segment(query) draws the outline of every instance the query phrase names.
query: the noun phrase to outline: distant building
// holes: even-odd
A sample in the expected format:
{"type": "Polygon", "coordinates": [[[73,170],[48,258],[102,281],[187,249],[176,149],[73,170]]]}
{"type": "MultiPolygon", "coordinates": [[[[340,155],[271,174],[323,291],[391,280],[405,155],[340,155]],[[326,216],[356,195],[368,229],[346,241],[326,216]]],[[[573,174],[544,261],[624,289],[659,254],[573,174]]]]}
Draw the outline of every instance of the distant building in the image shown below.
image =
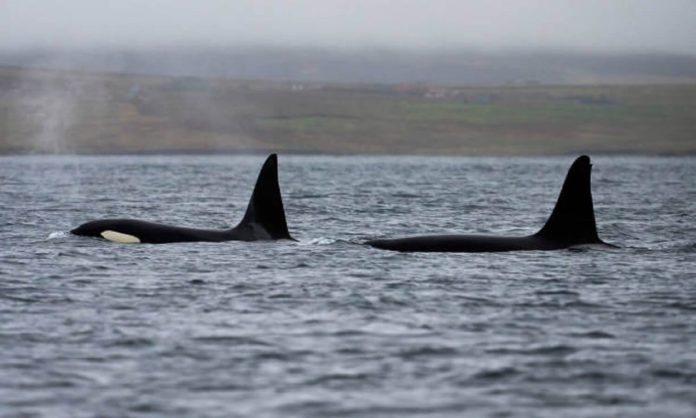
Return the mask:
{"type": "Polygon", "coordinates": [[[452,96],[450,90],[444,87],[431,87],[425,92],[424,97],[428,99],[444,99],[452,96]]]}
{"type": "Polygon", "coordinates": [[[422,95],[426,93],[428,89],[426,85],[417,83],[402,83],[394,86],[394,91],[400,94],[422,95]]]}

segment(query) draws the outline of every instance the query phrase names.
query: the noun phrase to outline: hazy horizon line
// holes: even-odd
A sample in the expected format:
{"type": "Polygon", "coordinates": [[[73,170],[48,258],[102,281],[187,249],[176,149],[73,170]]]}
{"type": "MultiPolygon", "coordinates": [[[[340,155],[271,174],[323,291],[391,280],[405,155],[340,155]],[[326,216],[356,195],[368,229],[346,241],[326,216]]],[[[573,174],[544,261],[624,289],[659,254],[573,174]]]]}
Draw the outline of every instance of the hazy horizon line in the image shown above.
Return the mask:
{"type": "Polygon", "coordinates": [[[692,52],[661,49],[630,48],[612,49],[605,48],[561,47],[542,46],[534,47],[508,46],[492,47],[470,46],[415,47],[393,46],[350,46],[332,47],[320,45],[285,45],[269,43],[224,45],[191,42],[184,44],[169,44],[141,46],[118,46],[114,45],[106,46],[51,46],[39,45],[28,47],[16,47],[0,46],[0,54],[26,54],[41,53],[45,54],[82,53],[147,53],[158,52],[162,53],[193,52],[265,52],[290,52],[357,55],[362,54],[380,54],[387,53],[407,55],[421,55],[426,56],[470,54],[491,55],[567,55],[584,56],[588,55],[601,56],[647,56],[658,55],[676,57],[696,57],[696,53],[692,52]]]}

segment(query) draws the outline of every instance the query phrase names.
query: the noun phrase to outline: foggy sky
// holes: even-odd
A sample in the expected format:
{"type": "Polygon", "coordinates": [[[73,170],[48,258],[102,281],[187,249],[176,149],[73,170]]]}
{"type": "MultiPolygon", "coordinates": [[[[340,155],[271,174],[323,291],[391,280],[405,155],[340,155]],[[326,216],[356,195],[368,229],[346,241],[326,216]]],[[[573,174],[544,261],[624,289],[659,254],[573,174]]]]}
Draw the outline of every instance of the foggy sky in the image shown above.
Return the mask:
{"type": "Polygon", "coordinates": [[[361,48],[435,49],[469,48],[490,49],[568,49],[609,52],[668,52],[696,54],[696,0],[340,0],[65,0],[0,0],[0,50],[20,50],[34,48],[139,48],[191,46],[227,47],[254,46],[288,46],[350,49],[361,48]]]}

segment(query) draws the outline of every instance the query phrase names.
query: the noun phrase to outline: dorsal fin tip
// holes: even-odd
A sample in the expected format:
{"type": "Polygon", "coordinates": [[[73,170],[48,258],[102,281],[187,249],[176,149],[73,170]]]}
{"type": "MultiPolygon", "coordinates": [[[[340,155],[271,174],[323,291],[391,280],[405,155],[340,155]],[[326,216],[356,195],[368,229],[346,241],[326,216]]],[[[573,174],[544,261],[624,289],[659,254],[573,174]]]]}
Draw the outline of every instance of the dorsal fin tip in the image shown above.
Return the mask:
{"type": "MultiPolygon", "coordinates": [[[[259,180],[262,174],[269,170],[275,170],[277,173],[277,154],[273,153],[268,156],[265,161],[260,172],[259,176],[259,180]]],[[[258,184],[258,179],[257,182],[258,184]]]]}
{"type": "Polygon", "coordinates": [[[569,174],[572,169],[584,168],[591,168],[591,165],[592,166],[590,157],[586,155],[582,155],[578,157],[577,157],[574,162],[573,162],[569,171],[569,174]]]}

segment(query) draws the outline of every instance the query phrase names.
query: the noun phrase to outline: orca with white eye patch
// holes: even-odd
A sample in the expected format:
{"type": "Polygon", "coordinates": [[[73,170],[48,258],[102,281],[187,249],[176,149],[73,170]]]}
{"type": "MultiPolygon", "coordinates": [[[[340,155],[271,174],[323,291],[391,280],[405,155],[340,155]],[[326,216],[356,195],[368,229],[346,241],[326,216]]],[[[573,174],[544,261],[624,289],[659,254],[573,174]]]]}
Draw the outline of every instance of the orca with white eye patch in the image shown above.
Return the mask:
{"type": "Polygon", "coordinates": [[[288,229],[278,180],[277,165],[277,154],[271,154],[265,162],[260,172],[245,214],[240,223],[231,229],[221,230],[201,229],[181,227],[130,219],[106,219],[87,222],[72,230],[71,233],[77,235],[103,238],[110,241],[121,243],[146,243],[159,244],[164,243],[204,241],[211,242],[237,241],[279,240],[284,239],[293,240],[288,229]]]}

